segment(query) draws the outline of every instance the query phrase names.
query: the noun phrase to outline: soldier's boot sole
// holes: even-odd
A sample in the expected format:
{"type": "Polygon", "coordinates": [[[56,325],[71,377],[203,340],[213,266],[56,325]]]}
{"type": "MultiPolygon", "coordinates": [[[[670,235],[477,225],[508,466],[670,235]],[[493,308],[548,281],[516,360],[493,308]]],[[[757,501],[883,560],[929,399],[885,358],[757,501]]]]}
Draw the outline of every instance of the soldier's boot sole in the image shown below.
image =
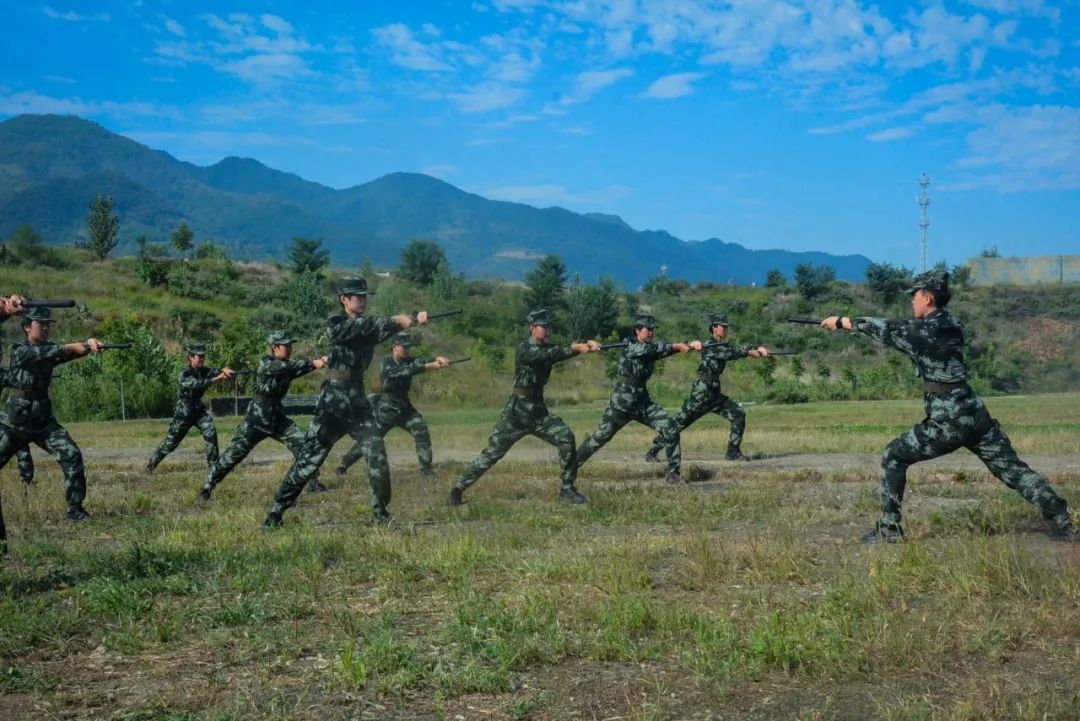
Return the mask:
{"type": "Polygon", "coordinates": [[[644,455],[644,460],[649,463],[659,463],[660,461],[657,453],[649,451],[644,455]]]}
{"type": "Polygon", "coordinates": [[[1080,535],[1067,512],[1061,517],[1052,519],[1048,521],[1049,531],[1049,537],[1052,541],[1068,543],[1080,542],[1080,535]]]}
{"type": "Polygon", "coordinates": [[[574,504],[584,504],[588,502],[588,499],[574,488],[562,488],[557,498],[558,501],[574,504]]]}
{"type": "Polygon", "coordinates": [[[330,489],[324,485],[317,481],[312,481],[308,483],[307,488],[309,493],[325,493],[330,491],[330,489]]]}
{"type": "Polygon", "coordinates": [[[203,487],[197,495],[197,499],[203,503],[211,501],[212,489],[207,487],[203,487]]]}
{"type": "Polygon", "coordinates": [[[69,508],[66,514],[66,519],[72,522],[80,522],[92,520],[92,516],[80,505],[68,507],[69,508]]]}
{"type": "Polygon", "coordinates": [[[446,501],[446,505],[451,506],[460,506],[464,503],[462,495],[463,493],[462,489],[455,487],[450,491],[446,501]]]}

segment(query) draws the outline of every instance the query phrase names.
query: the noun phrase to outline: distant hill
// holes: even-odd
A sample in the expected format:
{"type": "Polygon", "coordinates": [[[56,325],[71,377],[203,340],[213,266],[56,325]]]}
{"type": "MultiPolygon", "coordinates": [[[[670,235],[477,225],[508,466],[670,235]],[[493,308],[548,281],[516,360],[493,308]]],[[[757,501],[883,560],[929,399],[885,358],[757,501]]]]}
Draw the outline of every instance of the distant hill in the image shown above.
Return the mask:
{"type": "Polygon", "coordinates": [[[831,264],[841,279],[861,280],[870,259],[860,255],[839,256],[818,252],[760,251],[715,239],[687,243],[663,231],[636,231],[617,216],[599,213],[578,214],[559,207],[541,209],[518,203],[490,200],[421,174],[395,173],[340,191],[268,167],[252,159],[230,157],[206,168],[183,162],[78,117],[21,115],[0,123],[0,237],[29,222],[50,243],[69,243],[84,232],[87,205],[97,192],[114,196],[120,216],[122,240],[129,245],[140,233],[164,241],[181,221],[190,224],[198,239],[213,238],[240,258],[280,257],[293,236],[323,237],[337,264],[356,264],[366,257],[377,265],[396,265],[401,248],[414,238],[434,240],[444,247],[454,268],[469,275],[520,278],[545,254],[556,253],[587,282],[607,275],[634,288],[667,264],[671,276],[696,281],[762,283],[768,270],[776,267],[790,277],[796,263],[831,264]]]}

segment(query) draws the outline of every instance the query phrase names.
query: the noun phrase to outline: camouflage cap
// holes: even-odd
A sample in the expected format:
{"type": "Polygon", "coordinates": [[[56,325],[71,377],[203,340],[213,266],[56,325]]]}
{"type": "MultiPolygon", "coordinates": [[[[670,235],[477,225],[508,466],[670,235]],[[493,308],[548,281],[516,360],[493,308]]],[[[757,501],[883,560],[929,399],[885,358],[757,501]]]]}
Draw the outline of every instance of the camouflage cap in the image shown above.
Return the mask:
{"type": "Polygon", "coordinates": [[[654,329],[656,326],[656,320],[653,315],[645,313],[640,313],[635,316],[634,323],[634,327],[642,327],[650,329],[654,329]]]}
{"type": "Polygon", "coordinates": [[[207,352],[207,346],[203,343],[189,343],[186,347],[186,351],[188,355],[194,355],[205,356],[207,352]]]}
{"type": "Polygon", "coordinates": [[[715,326],[729,326],[730,324],[726,315],[721,313],[711,313],[709,316],[709,323],[710,327],[715,326]]]}
{"type": "Polygon", "coordinates": [[[271,333],[268,337],[268,343],[271,345],[291,345],[293,342],[287,331],[279,330],[271,333]]]}
{"type": "Polygon", "coordinates": [[[23,315],[24,322],[29,323],[30,321],[47,322],[51,322],[51,309],[47,307],[33,307],[26,310],[23,315]]]}
{"type": "Polygon", "coordinates": [[[374,291],[369,291],[366,278],[362,277],[347,277],[341,279],[338,286],[338,295],[374,295],[374,291]]]}
{"type": "Polygon", "coordinates": [[[404,332],[400,332],[392,337],[392,345],[397,346],[398,344],[407,348],[416,346],[418,343],[417,339],[413,336],[404,332]]]}
{"type": "Polygon", "coordinates": [[[527,314],[526,321],[530,326],[554,326],[554,315],[547,309],[536,309],[527,314]]]}
{"type": "Polygon", "coordinates": [[[915,277],[911,287],[907,289],[906,293],[913,293],[919,290],[924,290],[933,292],[944,291],[948,291],[949,273],[942,270],[934,269],[923,273],[915,277]]]}

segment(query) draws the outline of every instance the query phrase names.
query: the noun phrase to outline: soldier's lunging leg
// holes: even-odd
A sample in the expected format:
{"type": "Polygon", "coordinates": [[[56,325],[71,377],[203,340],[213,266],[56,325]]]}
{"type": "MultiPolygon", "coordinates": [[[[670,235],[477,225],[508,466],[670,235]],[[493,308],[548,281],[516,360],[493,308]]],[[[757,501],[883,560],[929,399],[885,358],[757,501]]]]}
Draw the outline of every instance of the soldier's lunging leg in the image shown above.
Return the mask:
{"type": "Polygon", "coordinates": [[[658,404],[653,403],[644,409],[640,417],[639,421],[657,432],[666,450],[667,458],[667,480],[671,483],[681,482],[681,445],[679,428],[673,418],[658,404]]]}
{"type": "Polygon", "coordinates": [[[152,454],[146,465],[145,471],[152,472],[163,459],[174,451],[186,436],[189,430],[195,425],[195,421],[185,416],[178,417],[174,415],[165,437],[152,454]]]}
{"type": "Polygon", "coordinates": [[[388,506],[392,495],[388,460],[383,439],[373,418],[369,416],[349,429],[349,433],[362,448],[364,458],[367,460],[369,473],[368,478],[373,515],[377,523],[389,520],[388,506]]]}
{"type": "Polygon", "coordinates": [[[472,485],[507,453],[511,447],[529,433],[530,429],[521,428],[507,420],[504,416],[498,423],[489,437],[487,446],[480,454],[467,468],[455,486],[455,490],[464,491],[472,485]]]}
{"type": "Polygon", "coordinates": [[[616,410],[609,405],[604,414],[596,430],[584,441],[580,444],[576,451],[577,463],[579,469],[594,453],[609,442],[617,432],[634,418],[628,415],[616,410]]]}
{"type": "Polygon", "coordinates": [[[907,480],[907,469],[913,464],[945,455],[961,447],[962,443],[953,429],[927,419],[902,434],[889,443],[882,453],[882,481],[880,494],[882,507],[881,526],[901,536],[902,513],[901,508],[907,480]]]}
{"type": "Polygon", "coordinates": [[[997,422],[993,421],[992,427],[980,439],[967,447],[985,464],[992,474],[1009,487],[1017,491],[1028,501],[1037,507],[1047,521],[1053,526],[1053,530],[1071,527],[1066,501],[1060,497],[1044,477],[1032,469],[1018,457],[1009,439],[997,422]]]}
{"type": "Polygon", "coordinates": [[[293,505],[306,484],[313,478],[317,478],[318,471],[335,443],[348,432],[348,424],[346,420],[329,414],[315,416],[310,425],[301,450],[286,475],[274,498],[274,506],[264,525],[270,526],[280,525],[282,513],[293,505]]]}
{"type": "Polygon", "coordinates": [[[741,445],[744,435],[746,414],[740,405],[729,397],[723,396],[721,402],[714,411],[718,414],[729,421],[731,425],[726,456],[730,460],[738,460],[746,457],[741,454],[741,445]]]}
{"type": "MultiPolygon", "coordinates": [[[[576,490],[577,462],[576,441],[572,431],[561,418],[549,414],[533,431],[533,435],[556,447],[558,451],[561,469],[562,493],[567,495],[571,492],[575,495],[579,495],[576,490]]],[[[585,496],[581,496],[583,502],[585,496]]]]}
{"type": "Polygon", "coordinates": [[[337,475],[344,475],[350,467],[360,460],[363,456],[363,451],[360,443],[354,442],[342,458],[336,470],[337,475]]]}
{"type": "Polygon", "coordinates": [[[219,457],[219,449],[216,428],[212,417],[209,413],[205,413],[195,422],[202,434],[205,445],[205,451],[208,467],[213,468],[219,457]]]}
{"type": "Polygon", "coordinates": [[[398,426],[403,428],[413,437],[418,459],[421,475],[429,478],[434,477],[432,444],[429,429],[422,415],[415,409],[402,420],[398,420],[398,426]]]}
{"type": "Polygon", "coordinates": [[[30,452],[29,445],[22,445],[16,453],[17,464],[21,480],[27,485],[32,485],[34,482],[35,469],[33,460],[30,452]]]}
{"type": "MultiPolygon", "coordinates": [[[[713,409],[713,404],[708,397],[703,398],[693,393],[684,402],[674,420],[680,433],[713,409]]],[[[646,454],[646,460],[652,462],[659,462],[659,451],[664,447],[664,441],[659,433],[654,438],[650,447],[646,454]]]]}
{"type": "Polygon", "coordinates": [[[204,500],[208,500],[211,493],[216,487],[238,464],[242,462],[256,445],[268,436],[251,425],[247,421],[243,421],[238,427],[234,436],[224,452],[211,467],[207,480],[200,495],[204,500]]]}
{"type": "Polygon", "coordinates": [[[56,455],[65,479],[65,495],[68,505],[67,519],[72,520],[87,520],[90,516],[82,506],[86,493],[86,485],[85,468],[81,451],[68,432],[61,426],[55,424],[46,430],[41,441],[37,441],[44,449],[56,455]]]}

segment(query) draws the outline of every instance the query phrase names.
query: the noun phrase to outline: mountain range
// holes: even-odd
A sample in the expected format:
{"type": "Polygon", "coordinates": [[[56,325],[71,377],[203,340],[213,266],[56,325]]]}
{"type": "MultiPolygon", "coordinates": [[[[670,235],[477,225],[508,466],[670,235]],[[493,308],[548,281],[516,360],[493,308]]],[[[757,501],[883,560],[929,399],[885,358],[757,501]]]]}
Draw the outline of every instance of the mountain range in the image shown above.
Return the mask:
{"type": "Polygon", "coordinates": [[[366,257],[377,266],[396,266],[402,248],[412,239],[434,240],[443,247],[454,269],[469,275],[518,279],[535,266],[537,258],[554,252],[587,283],[606,275],[633,288],[658,273],[663,263],[671,276],[696,281],[762,283],[769,269],[778,269],[790,278],[797,263],[831,264],[841,279],[861,280],[870,260],[863,256],[777,250],[753,250],[715,238],[688,243],[664,231],[636,230],[617,216],[600,213],[579,214],[559,207],[542,208],[484,198],[432,177],[413,173],[393,173],[347,189],[335,189],[268,167],[251,158],[228,157],[208,167],[194,165],[110,131],[96,123],[73,116],[19,115],[0,123],[0,237],[7,237],[22,224],[30,224],[48,243],[71,243],[84,232],[87,206],[97,193],[113,196],[121,221],[122,248],[130,248],[135,238],[145,233],[151,240],[166,240],[182,221],[195,231],[196,240],[212,239],[240,258],[282,258],[293,236],[321,237],[338,265],[356,264],[366,257]]]}

